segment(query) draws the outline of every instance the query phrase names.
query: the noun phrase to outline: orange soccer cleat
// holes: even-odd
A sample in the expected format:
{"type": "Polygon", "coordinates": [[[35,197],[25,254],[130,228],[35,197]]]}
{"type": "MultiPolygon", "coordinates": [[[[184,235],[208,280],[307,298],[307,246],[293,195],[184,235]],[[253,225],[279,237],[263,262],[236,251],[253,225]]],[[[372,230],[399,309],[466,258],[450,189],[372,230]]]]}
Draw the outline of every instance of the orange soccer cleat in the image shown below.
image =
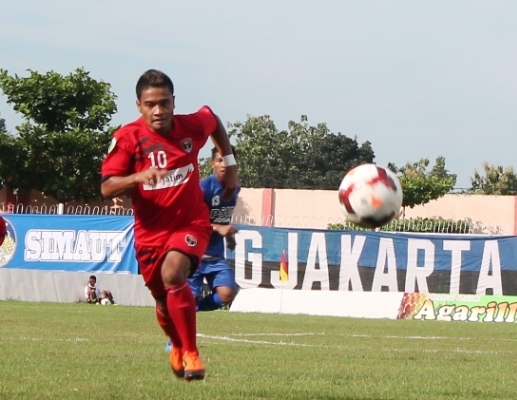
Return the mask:
{"type": "Polygon", "coordinates": [[[183,363],[184,377],[187,381],[196,380],[200,380],[204,379],[205,373],[205,367],[201,360],[197,351],[192,352],[185,352],[183,355],[183,363]]]}
{"type": "Polygon", "coordinates": [[[170,361],[170,364],[174,374],[179,378],[183,378],[184,376],[183,358],[181,349],[174,347],[172,347],[169,357],[170,361]]]}

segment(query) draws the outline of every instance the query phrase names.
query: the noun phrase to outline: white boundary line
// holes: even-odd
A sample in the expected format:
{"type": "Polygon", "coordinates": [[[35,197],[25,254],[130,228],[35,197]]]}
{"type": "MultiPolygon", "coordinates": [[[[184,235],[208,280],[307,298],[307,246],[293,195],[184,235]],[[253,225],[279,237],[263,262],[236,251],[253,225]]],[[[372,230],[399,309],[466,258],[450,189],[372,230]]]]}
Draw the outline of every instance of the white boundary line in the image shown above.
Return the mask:
{"type": "MultiPolygon", "coordinates": [[[[344,346],[336,345],[316,345],[281,341],[277,342],[261,340],[239,339],[239,337],[270,336],[282,337],[321,336],[325,336],[325,333],[317,333],[311,332],[309,333],[260,333],[238,334],[230,334],[230,336],[210,335],[198,333],[196,337],[205,339],[237,343],[243,343],[265,345],[303,347],[324,348],[344,348],[344,346]]],[[[354,334],[350,335],[342,334],[340,336],[364,338],[391,339],[406,339],[429,340],[444,340],[449,339],[470,340],[473,338],[463,338],[412,336],[388,336],[362,335],[354,334]]],[[[479,355],[497,354],[509,352],[478,350],[467,350],[456,346],[455,350],[443,349],[422,349],[421,352],[428,353],[453,352],[466,354],[479,355]]],[[[90,339],[80,338],[35,338],[23,337],[13,338],[3,337],[2,339],[23,341],[44,342],[90,342],[90,339]]],[[[402,352],[415,352],[415,349],[399,348],[390,348],[385,351],[402,352]]],[[[506,341],[517,341],[517,339],[500,339],[506,341]]]]}
{"type": "Polygon", "coordinates": [[[90,342],[90,340],[85,338],[41,338],[33,337],[35,338],[25,337],[17,337],[19,338],[11,337],[4,337],[0,339],[0,340],[5,339],[9,340],[30,341],[39,342],[37,341],[46,342],[90,342]]]}
{"type": "MultiPolygon", "coordinates": [[[[335,346],[327,345],[319,345],[303,344],[291,342],[283,342],[285,341],[275,342],[244,339],[240,339],[233,337],[225,336],[209,335],[198,333],[196,337],[207,339],[238,343],[242,343],[266,345],[286,346],[303,347],[328,348],[344,348],[344,346],[334,345],[335,346]]],[[[458,347],[454,350],[444,349],[422,349],[421,352],[428,353],[452,352],[477,355],[500,354],[501,352],[496,351],[474,350],[468,350],[458,347]]],[[[419,352],[414,349],[400,348],[401,349],[393,348],[388,348],[384,350],[390,352],[419,352]]],[[[348,335],[351,337],[363,337],[380,338],[376,336],[358,335],[348,335]]],[[[392,338],[403,339],[407,337],[385,336],[383,338],[392,338]]],[[[446,337],[428,337],[431,339],[450,339],[446,337]]],[[[273,336],[293,336],[289,334],[279,334],[270,335],[273,336]]],[[[410,338],[429,339],[426,337],[412,337],[410,338]]],[[[236,336],[242,337],[244,334],[231,335],[236,336]]],[[[321,336],[325,334],[317,334],[321,336]]],[[[250,336],[255,334],[249,334],[250,336]]],[[[297,336],[303,336],[301,334],[297,336]]]]}
{"type": "Polygon", "coordinates": [[[382,335],[353,334],[352,335],[340,334],[340,336],[349,337],[358,337],[384,339],[392,339],[415,340],[474,340],[487,341],[516,342],[517,339],[503,338],[495,339],[491,337],[476,338],[466,337],[458,337],[436,336],[410,336],[382,335]]]}
{"type": "Polygon", "coordinates": [[[231,342],[246,343],[256,344],[273,345],[287,346],[306,347],[317,347],[321,348],[326,347],[324,348],[331,347],[340,347],[338,346],[325,346],[319,345],[303,344],[291,342],[286,342],[282,341],[278,342],[262,341],[257,340],[241,339],[234,338],[226,336],[206,335],[198,332],[197,337],[202,338],[216,340],[231,342]]]}
{"type": "MultiPolygon", "coordinates": [[[[488,340],[493,341],[493,338],[483,338],[461,337],[435,336],[408,336],[386,335],[355,334],[343,334],[337,334],[342,337],[362,338],[383,339],[419,340],[429,340],[433,341],[438,340],[481,340],[488,340]]],[[[326,332],[311,332],[301,333],[297,332],[289,333],[283,333],[265,332],[263,333],[231,333],[226,336],[230,338],[245,337],[261,337],[265,336],[274,337],[286,337],[319,336],[326,336],[326,332]]],[[[496,341],[516,342],[517,339],[507,338],[500,338],[496,341]]],[[[209,338],[209,335],[198,333],[198,337],[202,337],[209,338]]]]}
{"type": "Polygon", "coordinates": [[[317,333],[309,332],[307,333],[247,333],[237,334],[239,333],[230,334],[230,336],[235,337],[245,337],[264,336],[284,336],[288,337],[295,336],[325,336],[325,332],[317,333]]]}

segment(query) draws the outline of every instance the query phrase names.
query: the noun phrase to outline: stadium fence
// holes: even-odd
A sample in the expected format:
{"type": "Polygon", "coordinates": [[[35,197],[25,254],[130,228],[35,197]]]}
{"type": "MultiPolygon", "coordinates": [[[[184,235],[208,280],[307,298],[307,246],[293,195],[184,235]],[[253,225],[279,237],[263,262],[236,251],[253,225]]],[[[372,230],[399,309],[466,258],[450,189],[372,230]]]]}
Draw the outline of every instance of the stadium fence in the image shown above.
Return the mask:
{"type": "MultiPolygon", "coordinates": [[[[382,230],[394,232],[424,232],[493,235],[501,235],[510,227],[499,224],[483,224],[472,221],[460,221],[424,219],[417,220],[408,219],[404,220],[392,221],[382,230]]],[[[83,215],[133,215],[133,209],[118,204],[99,206],[53,204],[29,205],[6,203],[0,203],[0,213],[11,214],[83,215]]],[[[238,214],[233,216],[232,220],[233,224],[268,227],[314,229],[318,227],[339,224],[346,230],[357,230],[354,225],[341,219],[304,216],[287,217],[277,216],[271,216],[257,217],[252,214],[238,214]]]]}

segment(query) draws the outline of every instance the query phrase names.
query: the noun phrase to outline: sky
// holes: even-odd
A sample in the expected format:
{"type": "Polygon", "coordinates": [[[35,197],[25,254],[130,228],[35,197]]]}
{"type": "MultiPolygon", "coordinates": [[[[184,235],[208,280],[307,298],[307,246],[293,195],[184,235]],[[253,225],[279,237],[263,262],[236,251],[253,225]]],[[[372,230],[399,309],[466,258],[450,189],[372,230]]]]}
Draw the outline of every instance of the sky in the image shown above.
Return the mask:
{"type": "MultiPolygon", "coordinates": [[[[43,74],[51,70],[67,75],[80,66],[89,71],[92,78],[110,83],[117,98],[117,113],[111,121],[114,126],[137,119],[134,87],[139,76],[147,69],[154,68],[166,72],[175,83],[176,113],[191,113],[207,103],[225,123],[242,122],[249,116],[269,115],[279,130],[287,129],[288,122],[306,114],[310,125],[326,123],[331,132],[344,134],[361,142],[370,141],[378,164],[394,163],[399,166],[428,157],[433,165],[438,156],[445,157],[447,170],[458,175],[456,188],[468,188],[475,170],[481,172],[483,162],[517,169],[517,2],[489,0],[355,0],[259,0],[210,0],[137,2],[132,0],[1,0],[0,5],[0,68],[25,77],[29,68],[43,74]]],[[[13,132],[22,119],[0,94],[0,117],[5,119],[9,131],[13,132]]],[[[208,156],[210,144],[206,145],[201,155],[208,156]]]]}

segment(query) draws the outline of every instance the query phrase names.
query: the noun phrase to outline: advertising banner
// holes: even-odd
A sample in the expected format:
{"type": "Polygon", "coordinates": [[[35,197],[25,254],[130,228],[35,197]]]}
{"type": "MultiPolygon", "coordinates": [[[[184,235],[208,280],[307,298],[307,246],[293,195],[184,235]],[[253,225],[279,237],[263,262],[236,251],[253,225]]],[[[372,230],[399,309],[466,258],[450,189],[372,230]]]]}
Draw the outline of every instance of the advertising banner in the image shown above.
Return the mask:
{"type": "MultiPolygon", "coordinates": [[[[398,233],[271,228],[241,225],[237,225],[236,249],[227,253],[228,260],[235,269],[237,283],[242,288],[281,288],[291,290],[424,293],[491,295],[517,295],[517,236],[428,235],[398,233]]],[[[94,271],[138,274],[138,269],[134,256],[133,216],[49,215],[7,215],[8,235],[0,250],[0,268],[70,271],[94,271]]]]}
{"type": "Polygon", "coordinates": [[[517,297],[511,296],[463,295],[415,293],[405,293],[398,312],[397,319],[430,320],[453,321],[480,322],[496,322],[515,323],[516,319],[517,305],[517,297]]]}
{"type": "Polygon", "coordinates": [[[128,273],[137,274],[138,270],[134,255],[133,217],[124,216],[55,215],[14,215],[4,215],[7,225],[8,234],[0,250],[0,267],[18,269],[68,271],[128,273]]]}
{"type": "Polygon", "coordinates": [[[285,288],[298,290],[396,292],[415,292],[464,294],[517,295],[517,237],[507,236],[435,235],[376,232],[314,230],[302,230],[240,226],[235,252],[228,252],[228,258],[234,261],[237,284],[242,288],[285,288]],[[285,254],[285,260],[281,263],[282,254],[285,254]]]}

